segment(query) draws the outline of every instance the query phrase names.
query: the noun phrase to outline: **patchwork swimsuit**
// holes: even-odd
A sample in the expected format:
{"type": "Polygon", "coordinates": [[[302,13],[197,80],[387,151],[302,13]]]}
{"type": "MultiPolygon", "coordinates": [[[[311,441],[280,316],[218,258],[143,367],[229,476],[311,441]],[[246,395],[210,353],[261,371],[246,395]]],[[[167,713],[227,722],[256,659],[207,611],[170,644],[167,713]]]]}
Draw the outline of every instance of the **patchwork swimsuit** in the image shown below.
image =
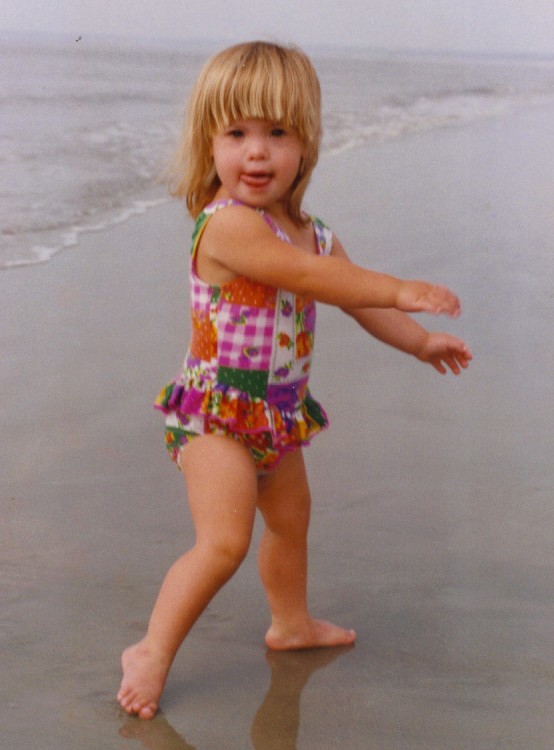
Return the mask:
{"type": "MultiPolygon", "coordinates": [[[[211,433],[231,436],[248,447],[259,471],[267,471],[275,467],[286,452],[308,444],[312,437],[329,424],[322,406],[309,394],[308,382],[314,338],[316,314],[314,301],[284,290],[257,283],[245,277],[238,277],[219,286],[208,284],[197,276],[195,266],[196,253],[203,230],[214,212],[237,202],[219,201],[206,207],[198,217],[193,237],[190,265],[192,335],[182,372],[158,394],[155,406],[166,414],[166,445],[172,459],[177,461],[181,447],[196,436],[211,433]]],[[[319,219],[312,218],[319,255],[330,253],[332,241],[332,233],[319,219]]],[[[269,215],[257,210],[280,239],[291,242],[269,215]]]]}

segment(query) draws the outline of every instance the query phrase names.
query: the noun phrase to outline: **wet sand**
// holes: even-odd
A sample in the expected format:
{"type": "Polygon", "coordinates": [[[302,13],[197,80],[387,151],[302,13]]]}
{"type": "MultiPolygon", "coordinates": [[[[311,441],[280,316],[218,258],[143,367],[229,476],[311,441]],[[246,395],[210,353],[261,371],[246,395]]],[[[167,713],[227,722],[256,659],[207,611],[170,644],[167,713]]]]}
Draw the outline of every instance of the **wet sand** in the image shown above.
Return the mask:
{"type": "Polygon", "coordinates": [[[162,701],[163,712],[150,724],[123,716],[115,703],[121,648],[141,636],[165,568],[193,540],[180,476],[164,455],[161,417],[150,406],[157,391],[178,369],[187,337],[186,258],[190,228],[177,204],[163,206],[107,232],[85,237],[80,247],[43,266],[0,273],[2,406],[0,568],[2,583],[0,615],[2,747],[49,750],[148,747],[154,750],[316,748],[399,750],[494,749],[548,750],[554,735],[554,607],[552,414],[554,402],[552,321],[554,317],[553,107],[546,107],[346,153],[321,161],[308,202],[336,231],[356,261],[406,276],[428,277],[451,285],[462,297],[465,315],[456,321],[425,319],[468,339],[476,360],[462,378],[441,378],[433,370],[368,339],[344,315],[320,306],[313,392],[327,406],[333,426],[306,451],[314,498],[311,544],[310,596],[314,613],[358,629],[356,647],[331,653],[267,654],[262,643],[268,616],[252,552],[237,576],[210,605],[177,658],[162,701]]]}

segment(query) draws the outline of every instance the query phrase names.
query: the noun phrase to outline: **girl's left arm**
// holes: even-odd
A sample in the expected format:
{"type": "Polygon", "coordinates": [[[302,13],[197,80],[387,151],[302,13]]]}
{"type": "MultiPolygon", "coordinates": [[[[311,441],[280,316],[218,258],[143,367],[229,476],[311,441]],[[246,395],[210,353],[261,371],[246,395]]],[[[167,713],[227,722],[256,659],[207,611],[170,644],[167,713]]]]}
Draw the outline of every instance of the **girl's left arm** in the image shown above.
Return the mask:
{"type": "MultiPolygon", "coordinates": [[[[472,357],[469,347],[460,339],[447,333],[439,332],[430,332],[405,313],[393,308],[380,309],[376,308],[341,308],[349,315],[356,320],[363,329],[379,340],[399,350],[414,356],[423,362],[431,364],[439,373],[446,374],[449,370],[456,375],[460,374],[461,370],[467,368],[472,357]]],[[[338,240],[333,236],[332,254],[347,259],[347,254],[338,240]]]]}

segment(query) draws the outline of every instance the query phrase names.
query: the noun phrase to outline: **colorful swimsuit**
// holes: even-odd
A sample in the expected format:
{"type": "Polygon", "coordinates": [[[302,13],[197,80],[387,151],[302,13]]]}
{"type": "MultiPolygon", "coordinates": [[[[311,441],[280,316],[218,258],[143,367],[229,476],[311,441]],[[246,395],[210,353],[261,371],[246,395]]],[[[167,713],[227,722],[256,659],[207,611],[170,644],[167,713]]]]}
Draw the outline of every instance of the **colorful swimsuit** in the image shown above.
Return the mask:
{"type": "MultiPolygon", "coordinates": [[[[166,414],[166,445],[173,460],[177,461],[180,449],[193,437],[208,433],[230,435],[249,448],[259,471],[274,468],[286,452],[310,443],[311,437],[329,425],[325,411],[309,394],[308,381],[314,338],[316,314],[314,301],[284,290],[257,283],[245,277],[238,277],[219,286],[209,285],[196,275],[195,259],[199,241],[208,220],[214,212],[237,202],[221,201],[207,206],[196,221],[190,263],[192,336],[181,374],[160,392],[155,405],[166,414]]],[[[333,234],[318,219],[312,218],[319,254],[330,253],[333,234]]],[[[291,241],[266,213],[258,211],[281,240],[291,241]]]]}

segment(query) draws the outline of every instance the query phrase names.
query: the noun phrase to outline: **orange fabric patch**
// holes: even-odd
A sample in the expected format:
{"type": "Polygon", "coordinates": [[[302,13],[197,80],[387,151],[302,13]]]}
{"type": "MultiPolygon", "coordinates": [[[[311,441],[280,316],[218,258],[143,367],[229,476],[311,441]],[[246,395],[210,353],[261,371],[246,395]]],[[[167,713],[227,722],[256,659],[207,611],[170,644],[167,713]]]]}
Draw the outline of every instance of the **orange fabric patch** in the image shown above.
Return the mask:
{"type": "Polygon", "coordinates": [[[225,300],[231,303],[236,304],[264,308],[275,309],[277,294],[277,290],[271,287],[256,283],[244,277],[237,277],[237,278],[225,284],[221,288],[221,293],[225,300]]]}
{"type": "Polygon", "coordinates": [[[208,312],[193,311],[192,316],[192,333],[190,347],[190,351],[192,356],[205,361],[209,361],[213,358],[217,356],[217,337],[208,312]]]}
{"type": "Polygon", "coordinates": [[[311,353],[313,344],[313,334],[307,331],[303,331],[298,334],[296,338],[296,354],[297,358],[300,358],[308,356],[311,353]]]}

